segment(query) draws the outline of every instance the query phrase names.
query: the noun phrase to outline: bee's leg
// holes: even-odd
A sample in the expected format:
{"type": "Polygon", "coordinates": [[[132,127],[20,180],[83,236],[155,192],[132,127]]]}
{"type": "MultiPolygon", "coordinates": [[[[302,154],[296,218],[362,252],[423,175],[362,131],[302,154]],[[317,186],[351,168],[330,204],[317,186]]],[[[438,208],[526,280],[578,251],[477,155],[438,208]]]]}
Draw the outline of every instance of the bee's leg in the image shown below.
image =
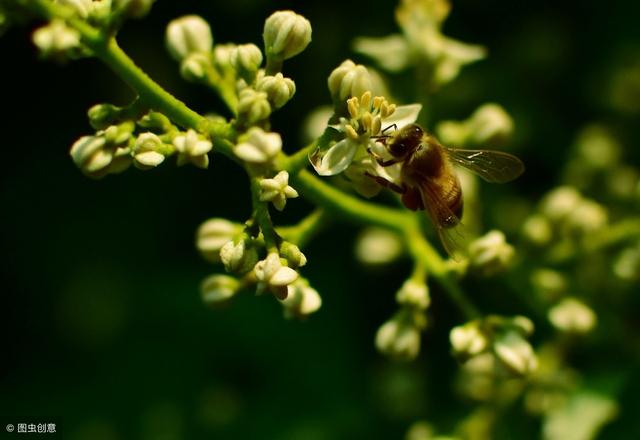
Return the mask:
{"type": "Polygon", "coordinates": [[[377,163],[383,167],[385,167],[393,165],[400,162],[400,160],[395,158],[390,159],[386,160],[382,157],[369,148],[368,147],[367,151],[376,161],[377,163]]]}
{"type": "Polygon", "coordinates": [[[397,124],[394,123],[384,128],[381,132],[383,134],[390,129],[393,128],[394,131],[397,131],[397,124]]]}
{"type": "Polygon", "coordinates": [[[380,176],[373,175],[365,171],[365,175],[373,179],[379,184],[384,187],[388,188],[400,194],[402,194],[405,192],[405,188],[394,183],[380,176]]]}

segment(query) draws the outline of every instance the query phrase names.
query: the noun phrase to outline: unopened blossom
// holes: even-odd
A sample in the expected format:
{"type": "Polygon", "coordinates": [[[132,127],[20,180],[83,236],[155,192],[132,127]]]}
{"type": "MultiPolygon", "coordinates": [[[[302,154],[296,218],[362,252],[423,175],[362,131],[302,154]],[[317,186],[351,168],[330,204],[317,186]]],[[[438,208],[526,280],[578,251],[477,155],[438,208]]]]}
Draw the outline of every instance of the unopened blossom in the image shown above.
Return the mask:
{"type": "Polygon", "coordinates": [[[242,89],[238,98],[238,117],[247,124],[251,125],[268,118],[272,110],[269,102],[267,92],[257,91],[247,86],[246,88],[242,89]]]}
{"type": "Polygon", "coordinates": [[[512,263],[515,253],[514,247],[507,243],[504,234],[500,231],[494,230],[481,237],[473,241],[469,246],[469,259],[471,266],[485,275],[490,276],[505,270],[512,263]]]}
{"type": "Polygon", "coordinates": [[[489,345],[489,340],[483,331],[480,322],[475,320],[460,326],[454,327],[450,333],[450,342],[453,350],[456,355],[464,359],[477,355],[486,350],[489,345]]]}
{"type": "Polygon", "coordinates": [[[237,45],[230,53],[230,62],[240,77],[249,82],[253,80],[263,60],[262,52],[260,50],[256,45],[252,44],[237,45]]]}
{"type": "Polygon", "coordinates": [[[273,76],[261,76],[256,82],[256,90],[261,91],[266,93],[269,101],[273,108],[276,109],[280,108],[286,104],[293,96],[296,90],[295,83],[289,78],[284,77],[281,72],[273,76]]]}
{"type": "Polygon", "coordinates": [[[80,34],[74,29],[70,27],[62,20],[54,19],[48,25],[41,27],[34,32],[33,37],[33,41],[40,51],[43,56],[48,57],[65,55],[69,50],[77,49],[80,45],[80,34]]]}
{"type": "Polygon", "coordinates": [[[261,191],[260,198],[261,201],[271,201],[277,210],[282,211],[286,204],[286,200],[289,198],[294,198],[298,197],[297,191],[292,187],[288,185],[288,172],[284,171],[280,171],[274,178],[266,179],[262,179],[260,182],[261,191]]]}
{"type": "Polygon", "coordinates": [[[208,140],[200,136],[195,130],[189,129],[186,133],[176,136],[173,140],[173,144],[178,152],[178,165],[182,165],[189,162],[200,168],[206,169],[208,167],[209,161],[207,154],[212,148],[212,143],[208,140]]]}
{"type": "Polygon", "coordinates": [[[356,64],[350,60],[345,60],[340,66],[333,70],[328,79],[328,87],[332,98],[335,104],[343,103],[348,99],[352,97],[361,97],[365,92],[373,90],[373,81],[368,70],[364,65],[356,64]]]}
{"type": "Polygon", "coordinates": [[[166,31],[166,45],[172,57],[178,61],[180,61],[192,53],[197,52],[205,53],[210,52],[213,46],[213,39],[209,25],[202,17],[195,15],[188,15],[172,20],[168,25],[166,31]]]}
{"type": "Polygon", "coordinates": [[[272,160],[279,154],[282,149],[282,139],[278,133],[268,133],[258,127],[251,127],[247,133],[239,138],[239,142],[233,149],[234,153],[241,159],[247,162],[254,163],[266,163],[272,160]]]}
{"type": "Polygon", "coordinates": [[[105,138],[101,136],[95,136],[83,136],[74,143],[70,150],[70,154],[77,167],[86,175],[97,178],[103,176],[108,172],[108,168],[114,156],[114,149],[107,146],[105,138]]]}
{"type": "Polygon", "coordinates": [[[222,246],[220,250],[220,260],[224,265],[227,272],[239,274],[244,274],[252,269],[258,261],[258,253],[256,247],[252,241],[244,237],[241,237],[234,240],[229,241],[222,246]]]}
{"type": "Polygon", "coordinates": [[[296,269],[306,265],[307,261],[306,257],[299,248],[299,247],[292,243],[285,241],[283,241],[279,249],[281,257],[287,260],[288,266],[296,269]]]}
{"type": "Polygon", "coordinates": [[[207,260],[214,262],[220,261],[220,252],[223,246],[231,241],[241,231],[242,226],[238,224],[222,218],[213,218],[206,221],[199,226],[196,235],[196,247],[207,260]]]}
{"type": "Polygon", "coordinates": [[[489,103],[481,106],[465,121],[446,121],[439,123],[436,129],[439,139],[444,143],[451,145],[484,145],[501,142],[508,138],[512,134],[514,127],[514,123],[511,117],[499,104],[489,103]]]}
{"type": "Polygon", "coordinates": [[[298,277],[298,273],[293,269],[282,264],[280,257],[275,251],[268,255],[266,259],[260,261],[255,265],[254,270],[258,283],[257,289],[259,293],[269,290],[280,300],[287,298],[288,292],[288,286],[294,282],[298,277]]]}
{"type": "Polygon", "coordinates": [[[165,157],[162,153],[158,152],[163,149],[163,143],[159,137],[153,133],[147,132],[139,135],[135,143],[133,150],[133,155],[136,166],[142,169],[149,169],[157,166],[164,161],[165,157]]]}
{"type": "Polygon", "coordinates": [[[56,3],[70,8],[79,16],[82,18],[87,18],[92,9],[92,0],[55,0],[56,3]]]}
{"type": "Polygon", "coordinates": [[[420,310],[426,310],[431,302],[427,285],[423,280],[417,280],[412,278],[405,281],[400,290],[396,294],[396,300],[399,304],[411,307],[414,307],[420,310]]]}
{"type": "Polygon", "coordinates": [[[553,326],[562,331],[570,333],[588,333],[595,326],[597,319],[596,315],[593,310],[576,298],[566,298],[549,310],[548,317],[553,326]]]}
{"type": "Polygon", "coordinates": [[[237,293],[240,287],[240,282],[236,279],[230,276],[224,275],[213,275],[204,279],[200,288],[203,301],[207,304],[214,305],[228,301],[231,298],[237,293]]]}
{"type": "MultiPolygon", "coordinates": [[[[368,227],[362,231],[356,242],[355,251],[355,255],[358,260],[366,264],[377,265],[391,262],[398,258],[403,252],[403,243],[400,237],[395,233],[386,229],[375,227],[368,227]]],[[[375,183],[373,179],[367,178],[370,181],[375,183]]]]}
{"type": "Polygon", "coordinates": [[[406,313],[400,312],[391,319],[383,324],[378,330],[376,334],[375,341],[376,348],[381,352],[393,358],[401,360],[411,360],[416,358],[420,351],[421,335],[421,326],[416,324],[406,313]]]}
{"type": "Polygon", "coordinates": [[[311,36],[312,32],[311,25],[307,19],[301,15],[289,10],[274,12],[265,22],[263,36],[265,51],[268,58],[273,58],[279,60],[286,60],[300,53],[307,47],[311,40],[311,36]]]}
{"type": "Polygon", "coordinates": [[[498,360],[513,373],[520,375],[525,375],[534,371],[537,367],[538,363],[536,355],[528,341],[517,331],[513,330],[499,334],[493,342],[493,349],[498,360]]]}
{"type": "Polygon", "coordinates": [[[299,278],[289,286],[287,299],[280,300],[284,307],[285,317],[289,318],[293,317],[304,318],[320,309],[322,304],[322,300],[318,292],[310,286],[307,280],[302,278],[299,278]]]}

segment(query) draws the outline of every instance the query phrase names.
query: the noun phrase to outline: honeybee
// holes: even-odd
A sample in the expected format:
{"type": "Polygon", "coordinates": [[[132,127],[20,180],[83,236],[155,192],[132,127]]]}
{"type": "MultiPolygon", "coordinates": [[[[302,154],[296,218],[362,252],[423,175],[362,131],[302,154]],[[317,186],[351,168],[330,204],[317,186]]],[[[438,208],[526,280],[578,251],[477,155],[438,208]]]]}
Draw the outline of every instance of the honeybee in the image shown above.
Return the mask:
{"type": "Polygon", "coordinates": [[[377,137],[393,158],[386,160],[369,149],[369,153],[384,168],[401,162],[399,183],[392,182],[380,176],[369,175],[379,183],[399,193],[403,204],[411,210],[425,210],[431,219],[448,254],[457,259],[466,252],[462,245],[463,235],[460,230],[463,205],[462,189],[453,165],[459,165],[469,170],[488,182],[495,183],[505,183],[513,180],[522,174],[525,168],[521,160],[510,154],[498,151],[457,149],[444,146],[433,136],[416,124],[410,124],[390,135],[382,135],[377,137]]]}

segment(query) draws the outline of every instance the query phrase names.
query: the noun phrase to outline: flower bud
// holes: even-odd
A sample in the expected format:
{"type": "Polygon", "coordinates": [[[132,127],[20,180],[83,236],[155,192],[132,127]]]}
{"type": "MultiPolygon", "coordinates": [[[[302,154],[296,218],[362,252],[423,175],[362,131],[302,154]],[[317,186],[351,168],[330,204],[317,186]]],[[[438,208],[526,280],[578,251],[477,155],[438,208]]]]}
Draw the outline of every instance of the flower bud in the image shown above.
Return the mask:
{"type": "Polygon", "coordinates": [[[211,62],[209,54],[198,52],[193,52],[188,55],[181,61],[180,68],[180,74],[185,80],[193,82],[200,81],[206,77],[207,71],[211,64],[211,62]]]}
{"type": "Polygon", "coordinates": [[[238,110],[238,117],[248,125],[252,125],[269,117],[271,113],[271,107],[268,100],[268,95],[264,92],[259,92],[249,88],[245,88],[239,93],[238,110]]]}
{"type": "Polygon", "coordinates": [[[480,322],[476,320],[467,323],[461,326],[454,327],[450,333],[450,342],[455,355],[463,360],[477,355],[486,350],[489,344],[489,341],[486,334],[482,330],[480,322]]]}
{"type": "Polygon", "coordinates": [[[130,147],[120,147],[116,149],[111,162],[106,171],[110,174],[117,174],[123,172],[128,169],[132,162],[131,151],[130,147]]]}
{"type": "Polygon", "coordinates": [[[469,133],[471,143],[477,145],[482,145],[499,143],[508,139],[514,131],[514,122],[510,115],[499,105],[491,103],[483,105],[477,109],[466,123],[469,133]]]}
{"type": "Polygon", "coordinates": [[[286,299],[280,301],[284,307],[285,317],[290,318],[295,317],[300,318],[304,318],[318,310],[322,304],[322,300],[318,292],[310,286],[307,280],[299,277],[295,282],[290,285],[288,291],[288,295],[286,299]]]}
{"type": "Polygon", "coordinates": [[[297,272],[291,268],[283,265],[278,254],[274,252],[269,254],[265,260],[261,260],[255,265],[254,270],[258,282],[257,291],[261,293],[268,289],[272,293],[280,300],[286,299],[288,295],[288,286],[294,282],[299,276],[297,272]]]}
{"type": "Polygon", "coordinates": [[[135,165],[137,167],[144,170],[156,167],[157,166],[164,161],[165,157],[160,151],[162,150],[164,145],[161,139],[156,135],[150,132],[146,132],[138,136],[133,149],[135,165]]]}
{"type": "Polygon", "coordinates": [[[575,189],[568,186],[560,186],[548,193],[543,199],[541,203],[541,212],[548,217],[551,221],[558,222],[563,220],[571,213],[575,210],[582,201],[582,195],[575,189]]]}
{"type": "Polygon", "coordinates": [[[268,133],[258,127],[251,127],[245,135],[239,137],[239,143],[233,148],[234,154],[244,161],[251,163],[267,163],[274,159],[280,152],[282,148],[282,141],[279,133],[268,133]]]}
{"type": "Polygon", "coordinates": [[[92,8],[92,0],[55,0],[55,2],[59,4],[74,10],[75,13],[82,18],[87,18],[92,8]]]}
{"type": "Polygon", "coordinates": [[[201,285],[201,295],[204,302],[209,305],[216,305],[225,302],[234,296],[239,290],[241,286],[239,281],[232,277],[224,275],[213,275],[204,279],[201,285]]]}
{"type": "Polygon", "coordinates": [[[306,257],[296,245],[287,241],[283,241],[280,247],[280,256],[286,259],[289,267],[296,269],[305,265],[306,265],[307,261],[306,257]]]}
{"type": "Polygon", "coordinates": [[[138,125],[143,128],[150,130],[156,131],[163,132],[169,131],[173,126],[170,120],[166,116],[161,113],[153,111],[150,111],[138,121],[138,125]]]}
{"type": "Polygon", "coordinates": [[[85,174],[91,177],[98,178],[102,177],[107,174],[109,166],[113,158],[114,151],[110,148],[106,147],[106,143],[104,137],[98,136],[83,136],[74,143],[69,153],[77,167],[85,174]]]}
{"type": "Polygon", "coordinates": [[[413,279],[407,279],[404,283],[400,290],[396,294],[396,300],[399,304],[414,307],[420,310],[426,310],[430,303],[430,298],[428,288],[425,282],[421,280],[420,281],[413,279]]]}
{"type": "Polygon", "coordinates": [[[640,241],[634,245],[623,250],[613,264],[613,271],[616,276],[622,280],[632,282],[640,279],[640,241]]]}
{"type": "Polygon", "coordinates": [[[230,61],[237,73],[239,77],[243,78],[247,83],[251,83],[255,77],[258,70],[263,60],[262,52],[260,50],[255,44],[246,44],[235,47],[230,54],[230,61]]]}
{"type": "Polygon", "coordinates": [[[553,234],[551,226],[548,219],[541,215],[533,215],[525,221],[522,227],[522,233],[527,240],[532,244],[538,246],[544,246],[550,242],[553,234]]]}
{"type": "Polygon", "coordinates": [[[486,276],[490,276],[505,270],[511,263],[515,255],[514,247],[507,243],[504,234],[500,231],[494,230],[472,242],[469,247],[469,259],[471,267],[479,271],[486,276]]]}
{"type": "Polygon", "coordinates": [[[262,179],[260,182],[261,192],[260,197],[260,201],[271,201],[277,210],[282,211],[286,204],[286,200],[289,198],[298,198],[298,193],[294,188],[288,185],[288,172],[284,171],[280,171],[273,179],[262,179]]]}
{"type": "Polygon", "coordinates": [[[116,125],[112,125],[101,131],[96,133],[104,138],[108,146],[119,147],[123,147],[127,145],[132,136],[132,133],[135,127],[132,121],[128,121],[116,125]]]}
{"type": "Polygon", "coordinates": [[[172,20],[167,27],[166,32],[166,45],[172,57],[178,61],[182,60],[192,53],[197,52],[205,53],[210,52],[213,46],[213,40],[209,24],[202,18],[196,15],[188,15],[172,20]]]}
{"type": "Polygon", "coordinates": [[[212,148],[212,143],[208,140],[201,137],[195,130],[189,129],[186,133],[176,136],[173,141],[173,144],[179,153],[178,160],[178,165],[182,165],[189,162],[200,168],[206,169],[209,163],[209,159],[207,154],[212,148]]]}
{"type": "Polygon", "coordinates": [[[537,368],[538,362],[532,347],[518,332],[511,330],[498,335],[495,340],[493,346],[497,359],[514,374],[521,375],[526,375],[532,372],[537,368]]]}
{"type": "Polygon", "coordinates": [[[127,17],[136,18],[142,18],[148,14],[155,0],[113,0],[115,8],[123,12],[127,17]]]}
{"type": "Polygon", "coordinates": [[[292,11],[288,10],[286,11],[278,11],[274,13],[265,21],[263,37],[267,58],[273,58],[279,60],[286,60],[300,53],[307,47],[311,40],[312,29],[308,20],[302,16],[295,13],[292,11]]]}
{"type": "Polygon", "coordinates": [[[556,298],[567,290],[567,281],[563,274],[554,270],[543,268],[534,271],[531,276],[531,282],[534,288],[541,297],[545,299],[551,299],[556,298]]]}
{"type": "Polygon", "coordinates": [[[578,333],[582,334],[587,333],[593,329],[596,323],[597,318],[593,310],[575,298],[566,298],[549,310],[548,318],[555,328],[562,331],[570,333],[578,333]]]}
{"type": "Polygon", "coordinates": [[[419,353],[421,339],[420,328],[413,323],[411,318],[407,317],[407,313],[399,312],[390,320],[384,323],[378,330],[376,334],[375,341],[376,348],[382,353],[399,360],[411,360],[416,358],[419,353]]]}
{"type": "Polygon", "coordinates": [[[393,261],[401,255],[403,250],[403,245],[401,240],[396,233],[381,228],[373,227],[368,227],[362,231],[356,242],[355,251],[356,258],[363,263],[373,265],[385,264],[393,261]]]}
{"type": "Polygon", "coordinates": [[[346,60],[340,66],[333,70],[328,79],[328,85],[331,96],[335,106],[343,106],[347,99],[351,97],[360,97],[367,91],[371,91],[373,87],[371,76],[365,66],[361,65],[356,65],[352,60],[346,60]]]}
{"type": "Polygon", "coordinates": [[[608,221],[608,214],[605,207],[591,200],[583,200],[568,216],[567,221],[570,228],[581,234],[589,234],[601,229],[607,225],[608,221]]]}
{"type": "Polygon", "coordinates": [[[232,55],[235,50],[236,46],[235,44],[228,43],[226,44],[216,44],[213,50],[213,60],[214,64],[222,70],[232,69],[231,58],[232,55]]]}
{"type": "Polygon", "coordinates": [[[265,76],[259,79],[256,84],[256,90],[261,91],[266,93],[270,103],[274,109],[278,109],[285,105],[293,96],[296,90],[295,83],[291,79],[283,77],[282,73],[278,73],[274,76],[265,76]]]}
{"type": "Polygon", "coordinates": [[[227,272],[239,274],[244,274],[252,270],[258,261],[258,253],[256,248],[250,240],[245,238],[240,238],[240,239],[227,242],[220,250],[220,259],[224,265],[227,272]]]}
{"type": "Polygon", "coordinates": [[[34,33],[32,38],[34,43],[38,48],[42,56],[47,57],[58,57],[66,55],[70,51],[80,48],[80,35],[75,29],[68,27],[63,20],[53,19],[48,25],[38,28],[34,33]]]}
{"type": "Polygon", "coordinates": [[[91,126],[97,130],[105,129],[110,125],[112,125],[119,116],[120,112],[120,108],[111,104],[105,103],[97,104],[91,107],[88,111],[88,116],[91,126]]]}
{"type": "Polygon", "coordinates": [[[242,226],[221,218],[213,218],[206,221],[199,226],[196,235],[196,246],[204,258],[212,262],[219,262],[221,248],[226,244],[233,241],[231,240],[242,231],[242,226]]]}

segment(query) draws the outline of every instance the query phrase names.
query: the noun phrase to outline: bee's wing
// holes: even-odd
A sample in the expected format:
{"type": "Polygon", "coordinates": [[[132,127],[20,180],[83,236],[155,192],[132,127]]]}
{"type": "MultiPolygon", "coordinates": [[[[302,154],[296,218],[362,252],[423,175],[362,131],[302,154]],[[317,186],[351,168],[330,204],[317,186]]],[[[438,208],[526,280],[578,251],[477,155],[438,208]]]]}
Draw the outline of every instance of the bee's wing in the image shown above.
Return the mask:
{"type": "Polygon", "coordinates": [[[459,218],[454,214],[440,195],[440,191],[430,179],[424,178],[418,187],[425,210],[428,214],[436,230],[445,249],[451,258],[457,261],[462,260],[467,254],[467,246],[465,229],[459,218]]]}
{"type": "Polygon", "coordinates": [[[486,150],[470,150],[450,148],[445,147],[445,150],[450,160],[454,163],[468,169],[476,174],[486,181],[493,183],[505,183],[513,180],[522,174],[525,169],[523,162],[518,158],[510,154],[498,151],[486,150]]]}

